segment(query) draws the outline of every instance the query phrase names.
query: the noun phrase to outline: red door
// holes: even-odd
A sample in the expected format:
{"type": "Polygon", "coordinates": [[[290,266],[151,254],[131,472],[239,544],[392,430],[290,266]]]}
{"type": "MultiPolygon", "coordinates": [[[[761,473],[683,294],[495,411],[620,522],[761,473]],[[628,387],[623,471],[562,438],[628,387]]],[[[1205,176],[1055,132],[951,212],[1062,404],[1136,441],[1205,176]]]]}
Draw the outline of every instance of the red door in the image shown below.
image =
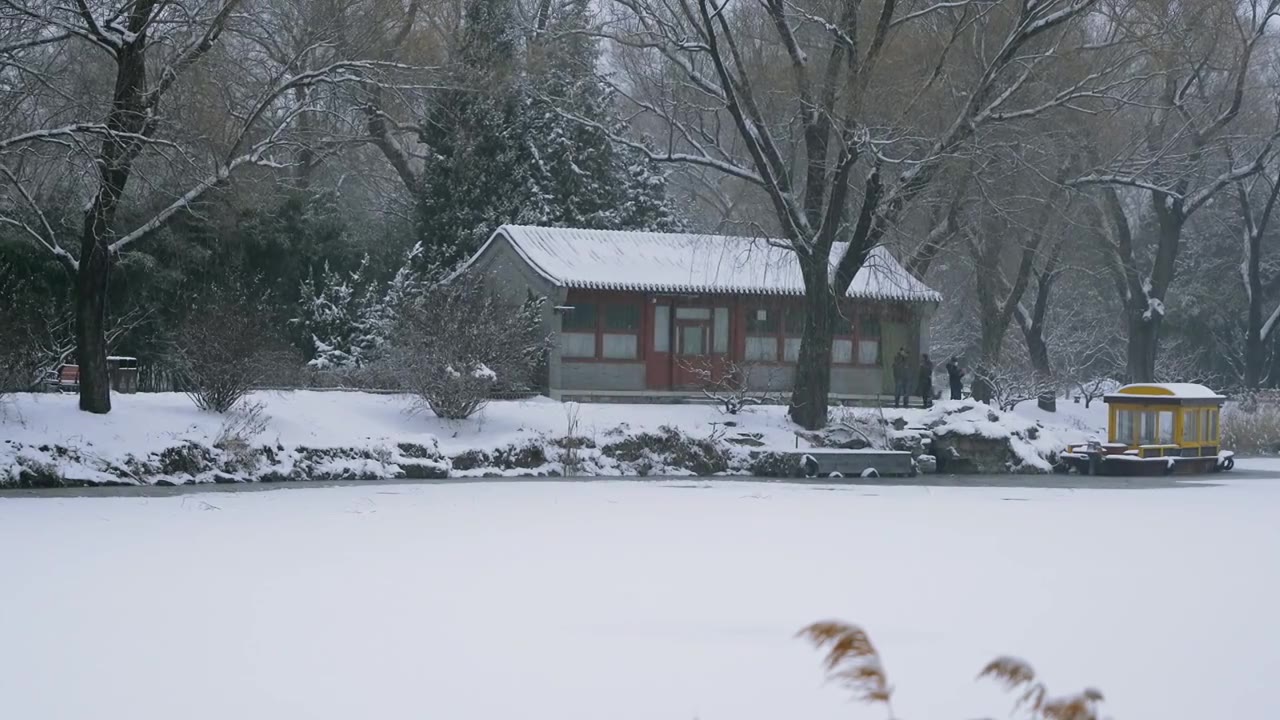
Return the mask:
{"type": "Polygon", "coordinates": [[[684,389],[702,388],[719,380],[723,374],[728,344],[728,309],[691,306],[675,308],[673,348],[675,352],[673,373],[675,386],[684,389]]]}

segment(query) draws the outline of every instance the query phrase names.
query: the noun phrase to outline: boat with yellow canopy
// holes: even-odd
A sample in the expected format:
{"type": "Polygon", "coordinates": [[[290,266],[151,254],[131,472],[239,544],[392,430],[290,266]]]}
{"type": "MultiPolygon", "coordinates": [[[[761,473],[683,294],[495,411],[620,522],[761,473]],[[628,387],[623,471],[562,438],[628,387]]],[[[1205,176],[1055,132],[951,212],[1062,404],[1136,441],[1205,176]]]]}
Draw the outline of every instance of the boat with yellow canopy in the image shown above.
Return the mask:
{"type": "Polygon", "coordinates": [[[1107,443],[1097,440],[1069,448],[1060,455],[1063,468],[1090,475],[1124,475],[1192,474],[1230,470],[1234,465],[1233,452],[1221,449],[1220,413],[1226,398],[1203,385],[1189,383],[1147,384],[1129,384],[1104,397],[1109,413],[1107,443]]]}

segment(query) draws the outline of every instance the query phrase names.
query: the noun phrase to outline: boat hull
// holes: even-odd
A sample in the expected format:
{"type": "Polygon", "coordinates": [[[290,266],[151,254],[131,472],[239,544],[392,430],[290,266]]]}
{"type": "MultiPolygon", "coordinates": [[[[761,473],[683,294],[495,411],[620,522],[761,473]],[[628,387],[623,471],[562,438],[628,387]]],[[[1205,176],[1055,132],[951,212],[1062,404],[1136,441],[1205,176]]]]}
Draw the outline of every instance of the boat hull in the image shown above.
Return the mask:
{"type": "Polygon", "coordinates": [[[1083,452],[1063,452],[1059,458],[1066,469],[1084,475],[1123,476],[1196,475],[1230,470],[1234,463],[1229,452],[1220,456],[1198,457],[1163,457],[1139,458],[1134,456],[1083,452]]]}

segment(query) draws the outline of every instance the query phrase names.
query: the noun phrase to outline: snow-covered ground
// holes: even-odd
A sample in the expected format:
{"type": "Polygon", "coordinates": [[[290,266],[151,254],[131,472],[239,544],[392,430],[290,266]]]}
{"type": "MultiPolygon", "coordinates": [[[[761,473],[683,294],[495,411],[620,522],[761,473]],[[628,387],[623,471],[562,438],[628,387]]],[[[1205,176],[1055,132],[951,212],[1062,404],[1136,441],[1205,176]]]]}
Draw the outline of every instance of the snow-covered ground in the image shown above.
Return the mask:
{"type": "Polygon", "coordinates": [[[483,720],[743,720],[884,718],[882,710],[851,704],[839,689],[821,684],[820,655],[792,636],[809,621],[837,617],[865,625],[882,652],[901,718],[1008,717],[1012,699],[975,675],[1000,653],[1026,657],[1056,694],[1098,686],[1109,717],[1189,720],[1280,717],[1271,671],[1280,666],[1280,629],[1274,607],[1280,592],[1280,481],[1244,480],[1218,487],[1144,491],[814,487],[744,483],[568,483],[371,486],[153,498],[0,499],[0,716],[25,720],[220,720],[456,718],[483,720]]]}
{"type": "MultiPolygon", "coordinates": [[[[287,475],[299,462],[312,462],[323,472],[350,470],[373,476],[395,476],[402,442],[428,448],[432,457],[532,444],[543,447],[553,468],[557,455],[554,440],[565,436],[576,414],[576,435],[598,446],[668,426],[691,439],[749,436],[756,448],[784,450],[810,447],[781,406],[756,407],[732,417],[710,404],[652,405],[600,404],[566,405],[543,398],[525,401],[495,402],[467,421],[443,421],[428,412],[409,413],[414,404],[409,397],[355,392],[259,392],[248,399],[264,407],[266,430],[248,440],[252,445],[272,447],[271,463],[255,457],[256,470],[229,470],[221,458],[211,458],[224,471],[250,480],[268,472],[287,475]],[[361,457],[308,458],[304,449],[355,448],[365,453],[361,457]]],[[[0,484],[16,479],[23,467],[53,467],[68,480],[96,482],[162,477],[177,483],[213,479],[212,473],[189,475],[157,468],[185,464],[161,459],[164,451],[194,443],[207,448],[214,446],[228,421],[224,416],[198,410],[183,393],[114,395],[112,413],[102,416],[79,412],[75,395],[17,394],[0,406],[0,484]]],[[[1013,443],[1030,468],[1049,469],[1038,457],[1054,453],[1097,432],[1099,416],[1105,433],[1105,412],[1099,404],[1089,411],[1064,401],[1060,414],[1039,413],[1032,402],[993,423],[989,409],[969,403],[941,403],[933,410],[883,411],[886,418],[904,417],[912,426],[931,423],[962,406],[970,410],[949,417],[947,422],[959,430],[1003,438],[1039,422],[1044,426],[1035,440],[1013,443]]],[[[630,474],[634,469],[605,460],[591,471],[596,474],[630,474]]]]}
{"type": "MultiPolygon", "coordinates": [[[[791,446],[795,438],[782,407],[768,407],[732,419],[709,405],[641,405],[599,404],[567,405],[544,398],[491,403],[474,417],[464,421],[443,421],[427,411],[413,413],[414,401],[408,396],[351,392],[291,391],[254,393],[248,401],[264,404],[269,427],[258,439],[287,446],[336,447],[411,442],[420,443],[438,441],[443,453],[498,448],[545,435],[565,435],[571,409],[578,410],[579,433],[588,437],[621,427],[647,431],[666,424],[682,427],[701,427],[706,434],[727,420],[740,419],[743,429],[767,434],[770,439],[791,446]]],[[[104,448],[127,446],[133,452],[157,451],[183,440],[212,443],[225,420],[223,416],[198,410],[186,395],[179,393],[113,395],[113,411],[104,417],[78,412],[76,396],[60,394],[16,394],[3,427],[6,437],[23,443],[76,443],[104,448]]]]}

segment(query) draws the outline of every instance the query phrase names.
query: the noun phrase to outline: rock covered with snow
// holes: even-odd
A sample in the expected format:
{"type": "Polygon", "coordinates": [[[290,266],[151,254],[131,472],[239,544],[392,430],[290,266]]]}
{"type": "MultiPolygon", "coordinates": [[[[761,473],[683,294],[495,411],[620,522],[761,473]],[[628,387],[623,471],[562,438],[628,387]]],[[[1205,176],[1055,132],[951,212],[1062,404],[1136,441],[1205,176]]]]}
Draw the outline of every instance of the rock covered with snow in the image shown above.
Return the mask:
{"type": "Polygon", "coordinates": [[[1046,427],[1039,421],[1015,412],[1004,412],[985,404],[972,401],[943,401],[928,409],[893,411],[889,422],[901,420],[903,429],[894,433],[896,446],[908,446],[913,435],[921,445],[927,444],[939,472],[996,474],[1012,472],[1027,473],[1046,473],[1052,470],[1058,454],[1071,440],[1076,440],[1081,431],[1046,427]]]}

